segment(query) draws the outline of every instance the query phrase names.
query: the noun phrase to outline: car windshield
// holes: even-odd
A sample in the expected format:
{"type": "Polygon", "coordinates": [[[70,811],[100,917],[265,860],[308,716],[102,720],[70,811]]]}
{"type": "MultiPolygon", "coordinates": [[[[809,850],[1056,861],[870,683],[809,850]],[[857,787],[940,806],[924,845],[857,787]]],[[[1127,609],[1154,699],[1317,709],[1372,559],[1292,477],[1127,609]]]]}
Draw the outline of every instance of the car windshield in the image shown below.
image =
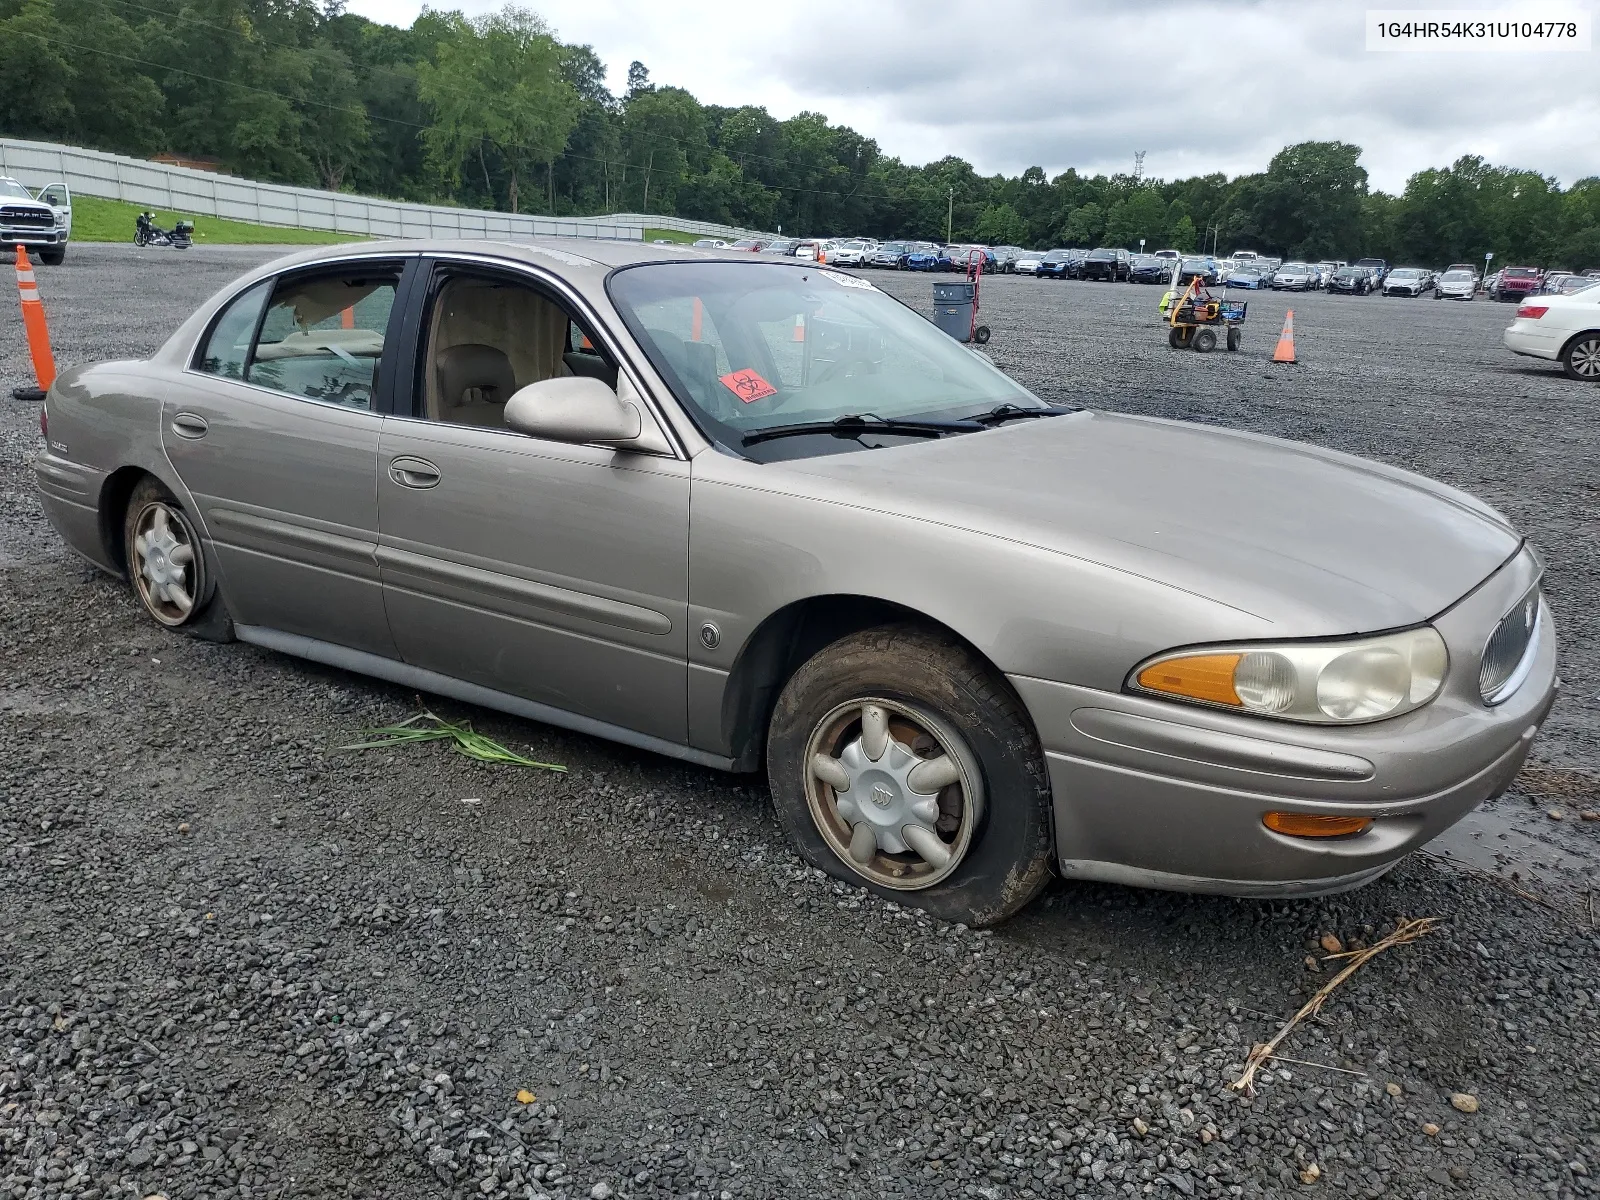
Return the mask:
{"type": "Polygon", "coordinates": [[[881,246],[877,249],[879,253],[895,254],[902,254],[907,252],[908,248],[907,243],[892,242],[881,246]]]}
{"type": "Polygon", "coordinates": [[[1340,278],[1354,278],[1364,276],[1366,273],[1364,269],[1357,267],[1345,267],[1335,271],[1335,277],[1340,278]]]}
{"type": "Polygon", "coordinates": [[[1475,280],[1475,275],[1473,272],[1464,270],[1453,270],[1445,273],[1441,278],[1443,282],[1469,282],[1475,280]]]}
{"type": "MultiPolygon", "coordinates": [[[[773,427],[841,419],[955,421],[1005,406],[1044,411],[1050,407],[918,314],[861,279],[822,268],[756,263],[648,263],[615,272],[607,285],[615,304],[662,376],[709,436],[726,445],[740,447],[747,435],[773,427]]],[[[860,449],[863,443],[821,429],[816,435],[758,443],[741,452],[763,459],[860,449]]]]}
{"type": "Polygon", "coordinates": [[[18,199],[31,201],[35,198],[24,186],[12,179],[0,180],[0,198],[9,199],[18,199]]]}
{"type": "Polygon", "coordinates": [[[1505,277],[1512,278],[1537,278],[1539,274],[1538,270],[1533,268],[1529,268],[1511,267],[1513,268],[1506,268],[1503,273],[1505,277]]]}
{"type": "Polygon", "coordinates": [[[1403,269],[1397,269],[1390,273],[1390,278],[1400,280],[1416,278],[1422,274],[1419,270],[1401,268],[1403,269]]]}

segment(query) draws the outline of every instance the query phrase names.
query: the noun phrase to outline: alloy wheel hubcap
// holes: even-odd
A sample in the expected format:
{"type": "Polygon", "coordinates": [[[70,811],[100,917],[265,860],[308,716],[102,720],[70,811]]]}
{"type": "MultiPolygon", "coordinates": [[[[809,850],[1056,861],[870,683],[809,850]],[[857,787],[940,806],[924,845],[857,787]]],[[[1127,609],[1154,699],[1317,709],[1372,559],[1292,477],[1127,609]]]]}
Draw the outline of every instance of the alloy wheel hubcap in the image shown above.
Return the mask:
{"type": "Polygon", "coordinates": [[[965,857],[982,811],[982,786],[976,761],[962,738],[941,719],[912,705],[870,697],[837,707],[819,722],[806,747],[806,793],[813,820],[834,853],[861,876],[888,889],[915,890],[934,885],[951,874],[965,857]]]}
{"type": "Polygon", "coordinates": [[[135,581],[147,608],[157,620],[169,625],[182,625],[194,608],[195,552],[186,524],[165,504],[157,502],[148,506],[138,518],[134,543],[135,581]]]}
{"type": "Polygon", "coordinates": [[[1575,345],[1569,355],[1573,372],[1584,378],[1600,379],[1600,340],[1591,339],[1575,345]]]}

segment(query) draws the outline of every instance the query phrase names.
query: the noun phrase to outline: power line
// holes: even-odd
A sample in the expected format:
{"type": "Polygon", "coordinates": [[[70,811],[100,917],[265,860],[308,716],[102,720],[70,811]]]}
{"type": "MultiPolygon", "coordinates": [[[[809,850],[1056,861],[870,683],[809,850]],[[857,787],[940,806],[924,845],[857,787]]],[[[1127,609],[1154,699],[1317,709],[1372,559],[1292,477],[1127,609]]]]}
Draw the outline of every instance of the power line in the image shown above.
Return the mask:
{"type": "MultiPolygon", "coordinates": [[[[27,30],[19,30],[19,34],[55,46],[84,53],[94,53],[160,71],[177,74],[222,86],[226,86],[330,111],[362,116],[366,119],[423,131],[431,127],[420,123],[370,113],[363,107],[350,107],[291,95],[233,80],[223,79],[99,48],[70,43],[27,30]]],[[[529,151],[547,155],[552,159],[565,159],[611,166],[637,165],[584,155],[565,150],[553,151],[547,147],[523,143],[503,143],[506,149],[529,151]]],[[[843,192],[768,183],[758,180],[751,180],[763,189],[850,199],[857,195],[857,191],[843,192]]],[[[634,135],[629,133],[630,144],[634,135]]]]}

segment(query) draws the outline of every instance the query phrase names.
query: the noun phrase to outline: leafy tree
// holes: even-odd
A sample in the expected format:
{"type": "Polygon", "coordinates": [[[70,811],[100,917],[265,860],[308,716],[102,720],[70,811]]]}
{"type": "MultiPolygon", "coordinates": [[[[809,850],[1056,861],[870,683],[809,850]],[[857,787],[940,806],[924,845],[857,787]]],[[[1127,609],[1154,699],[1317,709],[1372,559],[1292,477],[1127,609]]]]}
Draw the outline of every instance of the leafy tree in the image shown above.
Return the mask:
{"type": "Polygon", "coordinates": [[[475,153],[488,192],[494,192],[484,149],[491,147],[508,174],[509,211],[519,212],[519,184],[535,163],[549,166],[562,154],[579,114],[578,91],[562,76],[563,54],[544,22],[529,10],[511,7],[470,21],[457,17],[450,35],[439,44],[434,61],[418,64],[419,95],[433,109],[434,123],[423,133],[432,163],[448,179],[459,180],[463,163],[475,153]]]}
{"type": "Polygon", "coordinates": [[[1195,249],[1197,238],[1197,232],[1191,218],[1185,212],[1172,227],[1170,238],[1171,244],[1170,248],[1185,252],[1191,252],[1195,249]]]}
{"type": "Polygon", "coordinates": [[[1091,202],[1080,206],[1071,211],[1061,229],[1060,240],[1076,246],[1088,246],[1097,242],[1105,225],[1105,213],[1099,204],[1091,202]]]}
{"type": "Polygon", "coordinates": [[[1018,212],[1008,204],[985,206],[976,224],[976,236],[979,241],[992,245],[1012,245],[1021,243],[1027,236],[1027,225],[1018,212]]]}

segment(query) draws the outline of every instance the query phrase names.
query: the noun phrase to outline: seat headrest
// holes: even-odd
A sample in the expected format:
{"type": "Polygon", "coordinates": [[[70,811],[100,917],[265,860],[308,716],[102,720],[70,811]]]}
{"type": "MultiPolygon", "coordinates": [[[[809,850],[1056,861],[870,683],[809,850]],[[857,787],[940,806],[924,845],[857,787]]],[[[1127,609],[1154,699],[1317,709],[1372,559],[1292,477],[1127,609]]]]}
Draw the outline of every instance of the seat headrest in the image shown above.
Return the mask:
{"type": "Polygon", "coordinates": [[[507,355],[497,348],[477,343],[466,343],[445,348],[437,354],[436,367],[441,402],[446,407],[459,407],[471,402],[470,392],[476,391],[481,400],[502,405],[508,401],[517,389],[514,371],[507,355]]]}

